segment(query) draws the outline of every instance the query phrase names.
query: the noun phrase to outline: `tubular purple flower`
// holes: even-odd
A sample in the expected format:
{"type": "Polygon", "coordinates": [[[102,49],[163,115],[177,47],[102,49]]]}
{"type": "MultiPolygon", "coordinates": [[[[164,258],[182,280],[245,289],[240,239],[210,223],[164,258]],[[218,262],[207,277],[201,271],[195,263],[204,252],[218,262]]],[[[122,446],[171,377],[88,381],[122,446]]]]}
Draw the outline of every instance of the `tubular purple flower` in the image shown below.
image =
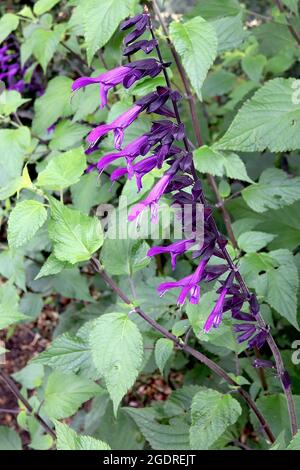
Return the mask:
{"type": "Polygon", "coordinates": [[[125,157],[128,167],[128,171],[132,174],[131,166],[132,168],[132,162],[137,156],[141,155],[145,155],[149,150],[150,146],[148,143],[148,135],[144,134],[131,142],[126,146],[119,152],[115,153],[111,153],[104,156],[95,164],[93,164],[88,167],[88,172],[96,168],[100,173],[108,166],[113,162],[121,157],[125,157]]]}
{"type": "Polygon", "coordinates": [[[136,178],[138,193],[142,187],[142,179],[144,175],[148,173],[157,166],[157,156],[153,155],[142,160],[133,165],[127,165],[127,168],[119,168],[113,171],[110,177],[111,181],[115,181],[124,175],[128,174],[128,179],[131,179],[134,174],[136,178]]]}
{"type": "Polygon", "coordinates": [[[113,87],[122,82],[126,75],[129,73],[130,69],[125,66],[121,66],[115,68],[100,75],[96,77],[81,77],[74,81],[72,85],[72,91],[74,92],[79,89],[87,86],[93,84],[100,84],[100,97],[101,99],[100,108],[106,107],[107,103],[107,95],[109,90],[113,87]]]}
{"type": "Polygon", "coordinates": [[[108,91],[115,86],[122,83],[125,88],[129,88],[136,81],[148,75],[152,78],[159,74],[162,69],[162,65],[154,58],[150,58],[133,62],[124,66],[120,66],[101,74],[96,77],[81,77],[74,81],[72,85],[72,91],[74,92],[79,89],[93,84],[100,84],[100,96],[101,100],[100,105],[100,109],[107,105],[107,99],[108,91]]]}
{"type": "Polygon", "coordinates": [[[94,145],[99,139],[110,131],[114,130],[114,140],[115,148],[119,150],[121,147],[124,137],[124,131],[127,127],[131,125],[132,123],[138,116],[143,109],[142,106],[135,105],[119,116],[113,121],[109,124],[103,124],[97,127],[89,134],[87,138],[88,142],[94,145]]]}
{"type": "Polygon", "coordinates": [[[209,332],[212,327],[216,328],[220,325],[222,320],[223,308],[226,295],[228,291],[228,287],[226,285],[222,290],[220,295],[212,311],[206,321],[204,326],[204,330],[206,333],[209,332]]]}
{"type": "Polygon", "coordinates": [[[165,174],[159,181],[152,189],[144,200],[134,206],[131,210],[128,216],[128,220],[131,221],[135,220],[140,214],[143,210],[150,206],[151,214],[151,218],[153,222],[157,222],[158,213],[158,202],[164,192],[170,181],[173,175],[170,174],[165,174]]]}
{"type": "Polygon", "coordinates": [[[167,246],[155,246],[150,249],[147,254],[149,257],[164,253],[168,253],[171,255],[171,259],[172,269],[174,270],[176,267],[176,260],[177,256],[182,254],[186,252],[195,242],[195,239],[191,239],[187,240],[181,240],[177,242],[175,242],[167,246]]]}
{"type": "Polygon", "coordinates": [[[182,288],[177,300],[178,305],[183,305],[188,295],[190,303],[195,304],[199,303],[200,295],[200,286],[197,284],[202,280],[204,271],[208,261],[207,259],[203,259],[199,264],[197,268],[194,273],[190,275],[185,277],[178,281],[168,282],[163,283],[158,286],[157,290],[160,296],[164,295],[167,291],[178,287],[182,288]]]}

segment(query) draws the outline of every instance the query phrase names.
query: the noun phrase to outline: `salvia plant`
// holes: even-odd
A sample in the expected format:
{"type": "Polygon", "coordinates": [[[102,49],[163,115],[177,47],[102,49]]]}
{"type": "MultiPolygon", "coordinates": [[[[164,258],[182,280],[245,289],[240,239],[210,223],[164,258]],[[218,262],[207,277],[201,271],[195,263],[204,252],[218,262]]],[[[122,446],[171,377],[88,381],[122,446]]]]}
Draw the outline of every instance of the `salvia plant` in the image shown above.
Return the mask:
{"type": "Polygon", "coordinates": [[[139,2],[135,0],[40,0],[22,7],[4,1],[0,8],[0,121],[0,197],[1,201],[0,306],[0,449],[117,450],[221,450],[299,450],[300,396],[297,303],[299,256],[299,213],[300,83],[299,79],[300,29],[298,1],[263,2],[228,0],[181,2],[139,2]]]}

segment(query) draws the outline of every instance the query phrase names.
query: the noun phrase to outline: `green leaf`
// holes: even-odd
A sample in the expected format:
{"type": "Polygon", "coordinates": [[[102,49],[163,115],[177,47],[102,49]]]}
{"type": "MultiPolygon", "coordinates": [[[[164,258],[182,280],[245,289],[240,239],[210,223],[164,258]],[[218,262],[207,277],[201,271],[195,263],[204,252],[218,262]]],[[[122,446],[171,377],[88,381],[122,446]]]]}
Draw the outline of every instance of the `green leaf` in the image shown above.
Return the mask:
{"type": "Polygon", "coordinates": [[[2,16],[0,20],[0,44],[5,40],[10,33],[16,29],[17,29],[19,23],[19,19],[16,14],[8,13],[2,16]]]}
{"type": "Polygon", "coordinates": [[[246,252],[256,252],[267,246],[276,236],[271,234],[266,233],[257,231],[247,231],[240,235],[238,239],[238,244],[241,249],[246,252]]]}
{"type": "Polygon", "coordinates": [[[128,317],[128,315],[123,313],[109,313],[102,316],[95,321],[90,337],[93,359],[96,366],[99,371],[104,378],[106,386],[114,405],[114,412],[116,413],[120,402],[122,398],[133,384],[137,376],[142,363],[143,353],[143,341],[142,336],[137,327],[128,317]]]}
{"type": "Polygon", "coordinates": [[[28,389],[34,389],[40,387],[42,383],[44,375],[44,369],[41,364],[37,364],[29,363],[22,369],[17,372],[15,372],[12,376],[17,382],[21,383],[24,388],[28,389]]]}
{"type": "Polygon", "coordinates": [[[268,270],[265,274],[260,275],[256,281],[256,290],[258,294],[263,296],[269,304],[274,309],[290,322],[293,326],[299,330],[299,325],[297,319],[297,295],[299,284],[298,271],[292,253],[284,249],[279,250],[268,253],[277,264],[279,267],[268,270]]]}
{"type": "Polygon", "coordinates": [[[299,1],[297,0],[282,0],[282,3],[287,6],[290,10],[298,16],[299,12],[299,1]]]}
{"type": "Polygon", "coordinates": [[[80,271],[78,267],[73,267],[70,269],[68,268],[63,270],[52,278],[52,285],[54,290],[66,298],[83,300],[85,301],[92,302],[95,300],[91,297],[87,280],[85,276],[81,275],[80,271]]]}
{"type": "Polygon", "coordinates": [[[82,261],[89,260],[94,252],[100,248],[103,242],[103,235],[100,221],[94,217],[90,217],[77,211],[63,205],[63,204],[51,197],[50,201],[51,211],[51,218],[49,224],[49,235],[54,244],[54,253],[55,257],[62,261],[66,261],[72,264],[82,261]]]}
{"type": "Polygon", "coordinates": [[[222,434],[226,431],[227,427],[235,423],[242,412],[239,402],[229,394],[223,394],[215,390],[203,388],[194,396],[192,403],[191,412],[192,424],[190,430],[190,440],[191,448],[195,450],[206,450],[210,448],[222,434]]]}
{"type": "Polygon", "coordinates": [[[245,102],[234,119],[231,125],[225,134],[215,146],[216,149],[245,151],[251,152],[258,151],[262,151],[267,148],[273,152],[279,152],[298,149],[300,146],[300,109],[298,101],[295,98],[295,88],[300,85],[300,80],[279,78],[267,82],[261,89],[256,92],[252,98],[245,102]]]}
{"type": "Polygon", "coordinates": [[[11,280],[13,282],[24,291],[26,290],[25,283],[25,277],[24,254],[19,250],[6,249],[1,252],[0,257],[0,274],[4,277],[11,280]]]}
{"type": "Polygon", "coordinates": [[[29,148],[31,141],[30,130],[24,126],[17,129],[0,129],[0,144],[1,148],[0,159],[0,186],[4,187],[10,183],[14,183],[14,179],[21,176],[24,158],[25,154],[29,148]]]}
{"type": "Polygon", "coordinates": [[[101,392],[101,388],[91,381],[84,379],[73,374],[65,374],[60,371],[50,373],[45,390],[45,395],[44,408],[50,418],[61,419],[73,415],[83,403],[101,392]]]}
{"type": "Polygon", "coordinates": [[[33,10],[36,16],[37,15],[42,15],[53,8],[60,0],[38,0],[34,5],[33,10]]]}
{"type": "Polygon", "coordinates": [[[23,99],[20,93],[14,90],[4,90],[0,95],[0,114],[7,116],[8,116],[12,113],[13,113],[23,104],[31,100],[27,99],[23,99]]]}
{"type": "Polygon", "coordinates": [[[17,192],[18,194],[21,190],[22,189],[29,188],[33,185],[32,184],[28,171],[28,167],[26,165],[24,168],[21,176],[17,176],[1,189],[0,190],[0,200],[8,198],[12,196],[17,192]]]}
{"type": "Polygon", "coordinates": [[[57,25],[53,31],[40,28],[35,29],[31,35],[23,45],[22,48],[22,61],[25,62],[32,53],[41,66],[45,74],[46,72],[47,66],[53,57],[60,41],[63,33],[64,26],[62,25],[57,25]]]}
{"type": "Polygon", "coordinates": [[[245,38],[245,32],[243,23],[242,19],[243,17],[242,13],[235,16],[227,16],[214,20],[209,23],[214,27],[217,37],[218,49],[218,55],[225,51],[235,49],[241,45],[245,38]]]}
{"type": "Polygon", "coordinates": [[[106,44],[112,36],[121,21],[132,13],[135,5],[135,0],[124,0],[121,2],[118,0],[102,0],[99,4],[98,0],[85,0],[84,5],[84,16],[83,20],[84,24],[85,38],[87,46],[87,55],[88,63],[91,64],[95,52],[106,44]]]}
{"type": "Polygon", "coordinates": [[[300,198],[300,177],[291,177],[281,170],[274,168],[267,168],[261,175],[258,184],[253,184],[242,190],[242,196],[246,203],[256,212],[264,212],[270,209],[277,209],[291,204],[300,198]]]}
{"type": "Polygon", "coordinates": [[[58,76],[49,81],[46,91],[40,98],[36,99],[34,107],[35,111],[35,115],[33,121],[33,132],[38,135],[43,134],[50,126],[56,122],[59,117],[64,117],[69,116],[72,112],[70,100],[72,80],[65,76],[58,76]]]}
{"type": "Polygon", "coordinates": [[[170,340],[166,338],[160,338],[155,344],[155,359],[156,363],[162,374],[165,366],[168,360],[171,356],[173,351],[173,341],[170,340]]]}
{"type": "Polygon", "coordinates": [[[252,181],[247,174],[246,168],[243,162],[239,157],[239,156],[233,153],[226,155],[218,151],[211,147],[205,145],[193,151],[194,157],[194,161],[196,169],[202,173],[208,173],[215,176],[223,176],[225,173],[227,177],[234,179],[251,182],[252,181]]]}
{"type": "Polygon", "coordinates": [[[124,239],[112,239],[106,238],[101,254],[101,260],[104,267],[110,274],[117,275],[125,274],[130,275],[147,266],[150,262],[150,258],[146,256],[150,246],[145,242],[140,240],[124,239]]]}
{"type": "Polygon", "coordinates": [[[72,372],[91,379],[96,378],[95,370],[91,363],[92,363],[91,350],[89,344],[81,338],[77,336],[73,336],[68,333],[66,333],[54,339],[47,349],[32,360],[32,364],[41,364],[46,365],[54,369],[57,369],[65,373],[69,373],[72,372]]]}
{"type": "Polygon", "coordinates": [[[55,420],[55,427],[57,438],[57,450],[110,450],[110,446],[104,442],[94,438],[90,436],[81,435],[77,434],[74,430],[65,424],[59,422],[55,420]]]}
{"type": "Polygon", "coordinates": [[[215,60],[217,52],[217,38],[214,28],[201,17],[199,16],[185,23],[173,22],[170,25],[170,36],[175,48],[181,57],[183,64],[191,82],[200,100],[202,100],[201,88],[206,77],[208,70],[215,60]]]}
{"type": "Polygon", "coordinates": [[[298,431],[289,444],[286,449],[287,450],[300,450],[300,430],[298,430],[298,431]]]}
{"type": "Polygon", "coordinates": [[[153,408],[148,407],[148,408],[139,409],[131,408],[123,408],[136,423],[142,433],[153,449],[158,450],[190,450],[189,439],[189,427],[186,422],[179,418],[173,418],[168,425],[166,424],[161,424],[156,420],[157,416],[153,408]]]}
{"type": "Polygon", "coordinates": [[[72,265],[67,264],[69,263],[68,262],[59,260],[52,254],[50,254],[50,255],[45,262],[35,278],[35,280],[37,280],[43,277],[57,274],[59,273],[67,267],[72,265]]]}
{"type": "Polygon", "coordinates": [[[50,190],[61,190],[78,182],[86,167],[86,158],[82,146],[56,156],[51,159],[44,170],[39,173],[36,183],[37,185],[50,190]]]}
{"type": "Polygon", "coordinates": [[[217,96],[221,96],[230,92],[234,87],[237,77],[232,73],[222,69],[220,70],[210,72],[204,82],[202,89],[202,94],[205,99],[209,98],[213,98],[217,96]]]}
{"type": "Polygon", "coordinates": [[[67,150],[75,147],[81,144],[83,137],[87,134],[90,129],[88,126],[77,123],[73,123],[68,120],[60,121],[55,128],[50,145],[51,150],[67,150]]]}
{"type": "Polygon", "coordinates": [[[254,56],[249,55],[242,58],[242,65],[243,71],[247,74],[249,78],[255,82],[259,83],[265,66],[267,62],[267,60],[265,56],[261,54],[254,56]]]}
{"type": "Polygon", "coordinates": [[[91,172],[81,176],[80,181],[71,187],[71,191],[73,204],[75,208],[83,212],[88,213],[92,207],[97,205],[106,203],[114,197],[116,192],[117,185],[112,187],[110,180],[105,178],[105,174],[101,178],[98,178],[98,174],[95,172],[91,172]]]}
{"type": "MultiPolygon", "coordinates": [[[[265,418],[272,430],[276,438],[281,432],[285,429],[287,433],[290,437],[290,428],[288,411],[287,407],[286,398],[284,394],[277,394],[275,395],[266,395],[259,397],[256,401],[257,406],[265,418]]],[[[300,420],[300,396],[294,394],[294,397],[297,419],[300,420]]],[[[256,417],[251,412],[251,420],[257,429],[259,425],[256,417]]]]}
{"type": "Polygon", "coordinates": [[[23,245],[34,236],[38,229],[43,225],[47,218],[47,212],[43,204],[35,200],[24,200],[15,206],[10,215],[8,223],[8,241],[11,248],[17,248],[23,245]]]}
{"type": "Polygon", "coordinates": [[[202,0],[201,2],[197,3],[196,7],[196,11],[207,20],[217,19],[218,18],[222,18],[226,15],[227,16],[236,16],[240,12],[241,6],[237,0],[202,0]]]}
{"type": "Polygon", "coordinates": [[[27,319],[29,318],[19,311],[19,297],[16,288],[11,285],[11,284],[8,283],[0,285],[0,330],[6,328],[11,325],[27,319]]]}
{"type": "Polygon", "coordinates": [[[11,450],[15,451],[18,450],[22,450],[22,444],[21,440],[19,436],[15,430],[10,428],[7,426],[0,426],[0,450],[2,451],[11,450]]]}

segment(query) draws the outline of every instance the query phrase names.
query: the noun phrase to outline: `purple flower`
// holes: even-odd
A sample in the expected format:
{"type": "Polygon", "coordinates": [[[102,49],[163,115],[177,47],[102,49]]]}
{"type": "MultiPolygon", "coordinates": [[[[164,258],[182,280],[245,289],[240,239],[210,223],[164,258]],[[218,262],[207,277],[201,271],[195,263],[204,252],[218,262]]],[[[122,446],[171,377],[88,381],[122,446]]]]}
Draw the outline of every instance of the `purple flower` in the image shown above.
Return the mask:
{"type": "Polygon", "coordinates": [[[107,105],[107,99],[108,91],[115,86],[122,83],[125,88],[129,88],[136,81],[148,75],[152,78],[159,74],[162,69],[162,65],[154,58],[152,59],[148,59],[136,61],[126,65],[127,66],[120,66],[101,74],[96,77],[81,77],[74,81],[72,85],[72,90],[73,92],[83,87],[96,83],[100,84],[100,99],[101,97],[100,109],[107,105]]]}
{"type": "Polygon", "coordinates": [[[179,305],[183,305],[188,295],[190,303],[195,304],[199,303],[200,295],[200,288],[199,283],[202,279],[205,268],[208,261],[207,259],[203,259],[199,264],[197,268],[194,273],[190,275],[185,277],[179,281],[167,282],[160,284],[157,289],[160,296],[164,295],[167,291],[177,287],[181,287],[182,289],[178,297],[177,302],[179,305]]]}
{"type": "Polygon", "coordinates": [[[274,369],[276,368],[275,364],[271,361],[262,359],[255,359],[252,364],[253,367],[256,368],[270,368],[274,369]]]}
{"type": "Polygon", "coordinates": [[[195,239],[190,239],[188,240],[181,240],[177,242],[175,242],[167,246],[155,246],[150,249],[147,254],[149,257],[157,255],[163,253],[170,253],[171,257],[171,262],[173,271],[176,267],[176,260],[177,256],[182,254],[186,252],[195,242],[195,239]]]}
{"type": "Polygon", "coordinates": [[[138,192],[142,189],[142,179],[144,175],[148,173],[157,166],[157,156],[153,155],[142,160],[133,165],[131,164],[127,166],[127,168],[122,167],[117,169],[113,171],[110,177],[111,181],[115,181],[124,175],[128,174],[128,179],[131,179],[133,175],[135,175],[137,184],[137,188],[138,192]]]}
{"type": "Polygon", "coordinates": [[[144,200],[134,206],[131,210],[128,216],[128,220],[131,221],[135,220],[144,209],[150,206],[151,214],[151,218],[153,222],[157,222],[158,210],[158,202],[164,192],[170,181],[173,175],[169,174],[165,174],[159,181],[152,189],[144,200]]]}
{"type": "Polygon", "coordinates": [[[128,56],[141,50],[145,53],[148,54],[156,47],[158,43],[156,39],[151,39],[153,40],[143,40],[137,41],[130,45],[125,48],[124,47],[123,55],[128,56]]]}
{"type": "Polygon", "coordinates": [[[148,137],[146,133],[131,142],[126,146],[119,152],[115,153],[111,153],[104,156],[96,163],[98,164],[93,164],[88,167],[88,171],[97,168],[100,173],[109,165],[114,161],[122,157],[126,158],[128,169],[128,171],[132,176],[133,172],[131,169],[132,165],[132,161],[139,155],[145,155],[149,150],[150,146],[148,143],[148,137]]]}
{"type": "Polygon", "coordinates": [[[137,39],[138,38],[145,32],[149,24],[149,15],[147,14],[141,14],[134,17],[124,21],[121,25],[121,30],[126,30],[134,26],[134,27],[133,31],[126,36],[125,35],[124,42],[125,46],[126,46],[137,39]]]}
{"type": "Polygon", "coordinates": [[[220,325],[222,320],[223,308],[226,295],[228,291],[228,287],[223,287],[223,288],[219,297],[212,311],[206,321],[204,326],[204,330],[206,333],[209,332],[212,327],[216,328],[220,325]]]}
{"type": "Polygon", "coordinates": [[[119,150],[121,147],[124,137],[124,131],[127,127],[131,125],[132,123],[138,116],[143,109],[142,106],[135,105],[119,116],[113,121],[109,124],[103,124],[97,127],[89,134],[87,139],[89,143],[94,145],[101,137],[107,133],[112,130],[114,131],[114,138],[115,148],[119,150]]]}

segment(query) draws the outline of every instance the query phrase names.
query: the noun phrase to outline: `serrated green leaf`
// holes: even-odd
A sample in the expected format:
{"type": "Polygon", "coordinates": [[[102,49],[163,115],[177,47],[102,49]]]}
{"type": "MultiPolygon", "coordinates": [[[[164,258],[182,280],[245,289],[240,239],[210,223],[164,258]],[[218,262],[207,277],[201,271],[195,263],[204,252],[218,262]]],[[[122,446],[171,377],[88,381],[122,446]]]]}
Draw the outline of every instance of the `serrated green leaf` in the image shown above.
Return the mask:
{"type": "Polygon", "coordinates": [[[43,277],[57,274],[59,273],[67,267],[68,267],[68,262],[59,260],[52,254],[50,254],[50,255],[45,262],[35,278],[35,280],[37,280],[43,277]]]}
{"type": "Polygon", "coordinates": [[[37,185],[50,190],[61,190],[78,182],[86,167],[86,158],[82,146],[56,156],[51,159],[44,170],[39,173],[36,183],[37,185]]]}
{"type": "Polygon", "coordinates": [[[170,36],[173,43],[182,60],[183,64],[191,82],[200,100],[202,100],[201,88],[206,77],[208,71],[215,59],[217,52],[217,38],[214,28],[200,16],[184,23],[174,22],[170,23],[170,36]]]}
{"type": "Polygon", "coordinates": [[[49,235],[54,244],[54,253],[55,257],[62,261],[66,261],[72,264],[82,261],[89,260],[94,252],[100,248],[103,242],[103,235],[100,221],[96,218],[90,217],[75,210],[65,206],[63,204],[51,197],[50,201],[51,211],[51,218],[49,224],[49,235]]]}
{"type": "Polygon", "coordinates": [[[92,363],[91,350],[89,344],[81,338],[77,336],[76,337],[66,333],[54,339],[47,349],[32,360],[32,364],[41,364],[46,365],[54,369],[58,369],[65,373],[69,373],[72,372],[80,375],[84,377],[93,379],[98,378],[92,363]]]}
{"type": "Polygon", "coordinates": [[[23,245],[34,236],[38,229],[43,225],[47,218],[47,212],[42,203],[34,200],[26,200],[17,204],[12,211],[9,218],[8,227],[8,241],[11,248],[17,248],[23,245]]]}
{"type": "Polygon", "coordinates": [[[261,79],[264,68],[267,62],[267,60],[265,56],[261,54],[254,56],[248,55],[242,58],[242,65],[243,71],[247,74],[249,78],[255,82],[259,83],[260,79],[261,79]]]}
{"type": "Polygon", "coordinates": [[[99,0],[85,0],[84,5],[84,26],[85,38],[87,46],[87,55],[88,63],[90,64],[96,51],[105,45],[109,40],[117,28],[120,22],[132,12],[135,5],[135,0],[124,0],[121,2],[118,0],[102,0],[99,4],[99,0]]]}
{"type": "Polygon", "coordinates": [[[156,363],[162,374],[165,366],[168,360],[171,356],[173,351],[173,341],[170,340],[166,338],[160,338],[155,344],[155,359],[156,363]]]}
{"type": "Polygon", "coordinates": [[[208,173],[215,176],[223,176],[225,173],[227,177],[234,179],[251,182],[252,181],[247,174],[246,168],[243,162],[238,155],[231,153],[226,155],[218,151],[211,147],[204,145],[193,152],[194,156],[194,160],[196,169],[202,173],[208,173]]]}
{"type": "Polygon", "coordinates": [[[208,450],[216,441],[226,431],[227,427],[235,423],[242,412],[239,402],[229,394],[223,394],[215,390],[203,388],[194,397],[192,403],[191,412],[192,424],[190,430],[190,440],[191,448],[195,450],[208,450]]]}
{"type": "Polygon", "coordinates": [[[63,33],[64,25],[57,25],[54,30],[48,30],[41,28],[35,29],[31,35],[23,45],[22,48],[23,57],[22,58],[23,62],[32,54],[36,59],[43,69],[44,73],[46,73],[47,67],[54,55],[63,33]]]}
{"type": "Polygon", "coordinates": [[[0,114],[7,116],[8,116],[12,113],[13,113],[23,104],[31,100],[22,98],[21,94],[15,90],[4,90],[0,95],[0,114]]]}
{"type": "Polygon", "coordinates": [[[269,244],[276,236],[271,234],[266,233],[257,231],[247,231],[240,235],[238,239],[238,244],[240,248],[244,251],[249,253],[256,252],[260,250],[269,244]]]}
{"type": "Polygon", "coordinates": [[[73,123],[67,119],[63,121],[59,122],[54,131],[50,144],[50,148],[53,150],[67,150],[75,147],[81,144],[83,137],[87,134],[90,129],[88,126],[81,124],[77,123],[73,123]]]}
{"type": "Polygon", "coordinates": [[[17,29],[19,23],[19,19],[16,14],[8,13],[2,16],[0,20],[0,44],[5,40],[10,33],[16,29],[17,29]]]}
{"type": "Polygon", "coordinates": [[[12,375],[15,380],[20,383],[27,389],[34,389],[40,387],[42,383],[44,375],[44,367],[40,364],[35,364],[31,363],[26,365],[25,367],[12,375]]]}
{"type": "Polygon", "coordinates": [[[279,152],[291,150],[295,150],[300,148],[300,107],[298,101],[294,98],[295,90],[300,84],[300,80],[279,78],[269,81],[260,89],[243,105],[234,119],[231,125],[219,142],[214,145],[216,149],[244,151],[252,152],[257,151],[262,151],[267,148],[273,152],[279,152]]]}
{"type": "Polygon", "coordinates": [[[91,381],[81,378],[74,374],[65,374],[60,371],[54,371],[49,376],[45,390],[45,395],[44,408],[50,418],[59,419],[73,415],[83,403],[101,392],[101,388],[91,381]]]}
{"type": "Polygon", "coordinates": [[[258,183],[249,186],[242,190],[242,196],[246,203],[256,212],[264,212],[270,209],[277,209],[291,204],[300,199],[300,177],[289,177],[284,171],[274,168],[267,168],[261,175],[258,183]]]}
{"type": "Polygon", "coordinates": [[[56,433],[57,437],[57,450],[75,450],[79,451],[86,450],[110,450],[110,446],[104,442],[94,438],[90,436],[82,435],[77,434],[74,430],[65,424],[59,422],[54,419],[56,433]]]}
{"type": "Polygon", "coordinates": [[[93,360],[97,368],[105,380],[106,386],[114,405],[114,412],[116,413],[120,402],[122,398],[133,384],[138,375],[139,369],[142,363],[143,353],[143,341],[142,336],[137,327],[128,317],[128,315],[123,313],[109,313],[102,316],[95,321],[90,337],[93,360]]]}

